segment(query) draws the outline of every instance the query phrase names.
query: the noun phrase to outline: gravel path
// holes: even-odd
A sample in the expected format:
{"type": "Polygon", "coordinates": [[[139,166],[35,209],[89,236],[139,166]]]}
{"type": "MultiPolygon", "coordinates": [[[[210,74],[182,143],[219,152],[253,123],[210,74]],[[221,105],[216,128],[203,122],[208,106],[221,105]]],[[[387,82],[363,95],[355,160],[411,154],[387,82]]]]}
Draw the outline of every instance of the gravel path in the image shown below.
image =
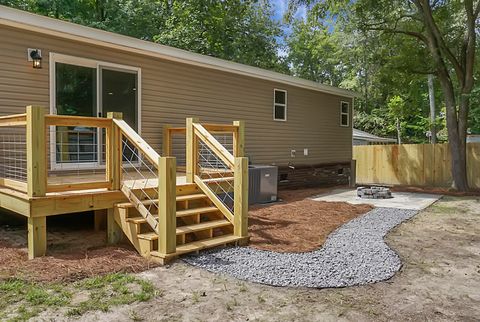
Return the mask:
{"type": "Polygon", "coordinates": [[[185,257],[185,261],[193,265],[204,268],[212,272],[226,274],[239,279],[276,286],[298,286],[322,288],[333,287],[341,287],[365,284],[390,279],[401,268],[401,261],[397,254],[385,244],[383,238],[387,232],[399,224],[415,215],[418,211],[389,208],[376,208],[362,216],[354,219],[342,226],[330,235],[321,249],[306,253],[279,253],[254,249],[247,247],[233,247],[216,250],[204,251],[200,255],[185,257]]]}

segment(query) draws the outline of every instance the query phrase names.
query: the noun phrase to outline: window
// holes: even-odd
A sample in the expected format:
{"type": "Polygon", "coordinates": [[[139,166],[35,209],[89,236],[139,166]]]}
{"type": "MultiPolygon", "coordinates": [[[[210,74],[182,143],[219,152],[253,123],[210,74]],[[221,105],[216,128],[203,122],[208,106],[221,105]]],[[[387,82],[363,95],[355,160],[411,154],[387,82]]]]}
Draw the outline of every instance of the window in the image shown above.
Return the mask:
{"type": "Polygon", "coordinates": [[[277,121],[286,121],[287,119],[287,92],[288,91],[275,89],[274,92],[274,120],[277,121]]]}
{"type": "Polygon", "coordinates": [[[340,120],[340,125],[346,127],[350,126],[349,125],[350,114],[349,107],[349,103],[347,102],[342,101],[341,103],[340,120]]]}

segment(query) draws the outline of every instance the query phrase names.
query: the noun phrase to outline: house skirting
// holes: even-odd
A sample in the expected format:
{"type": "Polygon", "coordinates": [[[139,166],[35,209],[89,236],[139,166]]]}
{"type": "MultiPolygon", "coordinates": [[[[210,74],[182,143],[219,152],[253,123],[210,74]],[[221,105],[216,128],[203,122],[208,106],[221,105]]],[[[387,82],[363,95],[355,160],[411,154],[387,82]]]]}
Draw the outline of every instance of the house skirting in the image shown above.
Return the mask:
{"type": "Polygon", "coordinates": [[[343,162],[339,163],[320,164],[306,165],[279,166],[279,189],[292,188],[301,188],[312,187],[327,186],[344,185],[349,184],[349,179],[351,172],[351,162],[343,162]]]}

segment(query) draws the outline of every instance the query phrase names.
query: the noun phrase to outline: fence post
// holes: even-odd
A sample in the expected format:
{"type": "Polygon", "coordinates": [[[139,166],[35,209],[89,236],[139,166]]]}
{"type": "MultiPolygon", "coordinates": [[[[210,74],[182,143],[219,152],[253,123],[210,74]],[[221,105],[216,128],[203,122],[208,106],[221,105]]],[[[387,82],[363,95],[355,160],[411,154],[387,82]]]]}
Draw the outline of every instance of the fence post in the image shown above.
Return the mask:
{"type": "Polygon", "coordinates": [[[248,237],[248,158],[244,157],[235,157],[234,172],[234,235],[238,237],[248,237]]]}
{"type": "Polygon", "coordinates": [[[26,111],[27,116],[26,135],[27,161],[27,189],[29,197],[34,197],[45,196],[46,192],[47,180],[46,153],[46,134],[45,117],[46,111],[43,107],[35,106],[27,106],[26,111]]]}
{"type": "Polygon", "coordinates": [[[158,207],[159,217],[158,232],[159,236],[158,241],[158,249],[161,254],[171,254],[176,252],[176,157],[159,157],[159,163],[158,176],[159,180],[158,193],[158,207]]]}
{"type": "Polygon", "coordinates": [[[121,174],[122,151],[122,144],[121,133],[118,127],[113,123],[113,119],[123,119],[123,113],[119,112],[107,112],[107,118],[112,119],[112,124],[111,128],[107,129],[106,142],[106,152],[107,174],[107,178],[111,183],[111,190],[120,190],[121,186],[121,180],[122,172],[121,174]]]}
{"type": "MultiPolygon", "coordinates": [[[[46,143],[46,134],[45,117],[46,111],[43,107],[35,106],[26,106],[26,112],[27,116],[26,135],[27,171],[27,193],[29,197],[40,197],[45,196],[47,187],[46,143]]],[[[46,231],[46,216],[41,217],[28,217],[28,258],[31,259],[45,255],[47,246],[46,231]]]]}
{"type": "Polygon", "coordinates": [[[195,176],[196,172],[197,146],[197,141],[195,137],[194,128],[193,124],[199,122],[199,118],[187,118],[186,121],[186,183],[193,183],[195,176]]]}
{"type": "Polygon", "coordinates": [[[353,188],[356,186],[356,167],[357,161],[354,159],[351,160],[350,171],[349,182],[349,186],[353,188]]]}
{"type": "Polygon", "coordinates": [[[169,125],[164,125],[163,128],[163,135],[162,142],[163,152],[163,156],[172,156],[172,138],[170,130],[171,126],[169,125]]]}
{"type": "Polygon", "coordinates": [[[244,157],[245,153],[244,149],[245,139],[245,125],[244,121],[234,121],[232,125],[237,126],[237,130],[234,132],[233,137],[233,149],[234,157],[244,157]]]}

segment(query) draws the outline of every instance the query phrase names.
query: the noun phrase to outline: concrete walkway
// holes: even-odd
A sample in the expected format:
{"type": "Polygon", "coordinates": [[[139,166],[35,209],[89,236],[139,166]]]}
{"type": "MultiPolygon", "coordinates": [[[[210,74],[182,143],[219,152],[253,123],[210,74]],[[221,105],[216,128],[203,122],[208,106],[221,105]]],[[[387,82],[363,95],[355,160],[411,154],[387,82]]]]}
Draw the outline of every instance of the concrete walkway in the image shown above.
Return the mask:
{"type": "Polygon", "coordinates": [[[352,204],[369,204],[375,207],[403,209],[408,210],[421,210],[426,208],[441,198],[443,195],[438,195],[422,193],[396,192],[391,192],[394,198],[388,199],[364,199],[357,197],[356,190],[348,189],[337,189],[323,195],[314,198],[312,199],[317,201],[340,202],[346,202],[352,204]]]}

